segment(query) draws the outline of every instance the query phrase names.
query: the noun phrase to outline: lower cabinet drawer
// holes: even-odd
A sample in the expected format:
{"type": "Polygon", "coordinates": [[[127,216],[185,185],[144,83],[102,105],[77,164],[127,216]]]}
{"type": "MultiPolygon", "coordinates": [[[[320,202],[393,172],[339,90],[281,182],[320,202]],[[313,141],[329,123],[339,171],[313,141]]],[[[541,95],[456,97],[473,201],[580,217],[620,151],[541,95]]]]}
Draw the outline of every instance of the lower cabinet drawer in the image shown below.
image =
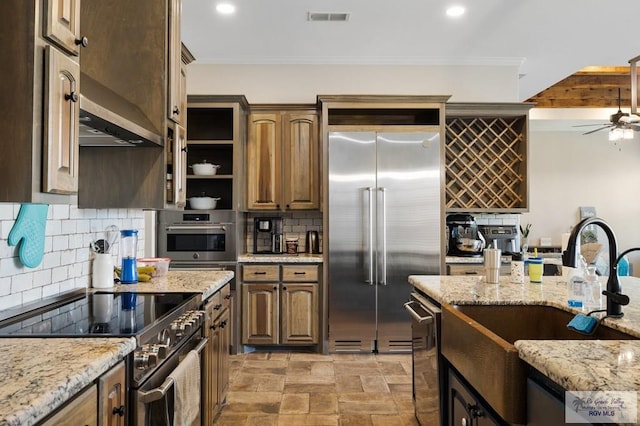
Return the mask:
{"type": "Polygon", "coordinates": [[[282,282],[318,282],[318,266],[314,265],[300,265],[296,266],[292,265],[282,265],[282,282]]]}
{"type": "Polygon", "coordinates": [[[268,282],[279,281],[279,265],[244,265],[243,268],[243,281],[252,282],[268,282]]]}

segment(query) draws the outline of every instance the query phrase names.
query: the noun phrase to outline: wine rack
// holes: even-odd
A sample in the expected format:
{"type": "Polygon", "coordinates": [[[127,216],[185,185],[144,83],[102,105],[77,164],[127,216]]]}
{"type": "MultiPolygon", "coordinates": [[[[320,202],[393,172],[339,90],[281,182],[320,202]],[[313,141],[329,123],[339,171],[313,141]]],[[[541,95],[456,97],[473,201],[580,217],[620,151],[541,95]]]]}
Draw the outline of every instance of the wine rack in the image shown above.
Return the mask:
{"type": "Polygon", "coordinates": [[[528,110],[531,104],[518,104],[519,109],[527,108],[523,111],[504,113],[505,105],[499,105],[499,111],[481,110],[477,104],[472,107],[465,104],[464,107],[447,105],[445,159],[446,157],[446,211],[487,212],[504,211],[515,212],[526,211],[528,207],[528,183],[527,160],[528,110]]]}

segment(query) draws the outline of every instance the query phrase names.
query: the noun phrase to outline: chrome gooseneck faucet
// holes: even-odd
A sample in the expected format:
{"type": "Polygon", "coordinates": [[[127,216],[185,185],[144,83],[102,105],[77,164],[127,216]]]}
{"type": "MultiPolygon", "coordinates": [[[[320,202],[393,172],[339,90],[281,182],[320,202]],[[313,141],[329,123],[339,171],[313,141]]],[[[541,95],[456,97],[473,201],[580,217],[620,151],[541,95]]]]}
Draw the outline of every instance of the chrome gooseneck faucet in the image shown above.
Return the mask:
{"type": "Polygon", "coordinates": [[[562,256],[564,266],[575,267],[576,263],[576,255],[578,242],[581,231],[587,226],[592,225],[596,225],[603,229],[608,239],[609,259],[609,274],[605,290],[601,293],[607,296],[606,312],[608,317],[620,318],[624,315],[622,311],[622,306],[629,304],[629,297],[620,293],[620,285],[617,272],[618,264],[621,257],[627,253],[638,249],[631,249],[624,252],[619,256],[617,254],[617,243],[614,232],[608,224],[602,219],[596,217],[590,217],[582,220],[573,228],[568,241],[567,247],[562,256]]]}

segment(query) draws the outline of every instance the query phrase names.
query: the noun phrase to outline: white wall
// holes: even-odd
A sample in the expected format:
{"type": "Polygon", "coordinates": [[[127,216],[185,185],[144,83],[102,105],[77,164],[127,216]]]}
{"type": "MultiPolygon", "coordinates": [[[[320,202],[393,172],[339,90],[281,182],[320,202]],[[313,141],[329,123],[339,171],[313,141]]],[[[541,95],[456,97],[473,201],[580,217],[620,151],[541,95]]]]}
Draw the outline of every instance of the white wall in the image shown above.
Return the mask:
{"type": "MultiPolygon", "coordinates": [[[[536,121],[531,119],[530,144],[530,212],[522,215],[521,224],[531,223],[530,244],[538,244],[539,237],[551,237],[554,245],[561,245],[561,233],[566,232],[580,220],[579,206],[592,206],[596,208],[597,215],[611,225],[616,235],[620,251],[640,245],[640,203],[635,186],[640,182],[640,133],[635,134],[635,139],[615,143],[608,141],[607,130],[585,135],[567,125],[567,130],[536,130],[536,121]]],[[[640,258],[639,253],[630,255],[636,276],[640,271],[640,258]]]]}
{"type": "Polygon", "coordinates": [[[450,101],[467,101],[518,102],[518,68],[514,66],[400,66],[346,65],[238,65],[198,64],[197,60],[188,66],[187,94],[212,94],[245,95],[250,103],[316,103],[316,95],[357,94],[427,95],[452,95],[450,101]]]}

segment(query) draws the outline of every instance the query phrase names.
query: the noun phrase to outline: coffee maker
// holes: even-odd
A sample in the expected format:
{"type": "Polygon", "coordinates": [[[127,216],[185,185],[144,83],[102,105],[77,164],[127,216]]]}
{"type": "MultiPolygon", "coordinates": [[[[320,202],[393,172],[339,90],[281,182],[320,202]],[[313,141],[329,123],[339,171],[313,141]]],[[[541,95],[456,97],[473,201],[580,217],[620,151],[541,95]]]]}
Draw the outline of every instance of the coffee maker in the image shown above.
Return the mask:
{"type": "Polygon", "coordinates": [[[278,217],[259,217],[254,218],[253,241],[253,254],[279,254],[283,253],[283,235],[282,218],[278,217]]]}
{"type": "Polygon", "coordinates": [[[446,220],[447,236],[447,256],[461,256],[465,257],[474,256],[481,256],[485,247],[485,240],[479,229],[474,217],[468,214],[452,214],[447,216],[446,220]]]}

